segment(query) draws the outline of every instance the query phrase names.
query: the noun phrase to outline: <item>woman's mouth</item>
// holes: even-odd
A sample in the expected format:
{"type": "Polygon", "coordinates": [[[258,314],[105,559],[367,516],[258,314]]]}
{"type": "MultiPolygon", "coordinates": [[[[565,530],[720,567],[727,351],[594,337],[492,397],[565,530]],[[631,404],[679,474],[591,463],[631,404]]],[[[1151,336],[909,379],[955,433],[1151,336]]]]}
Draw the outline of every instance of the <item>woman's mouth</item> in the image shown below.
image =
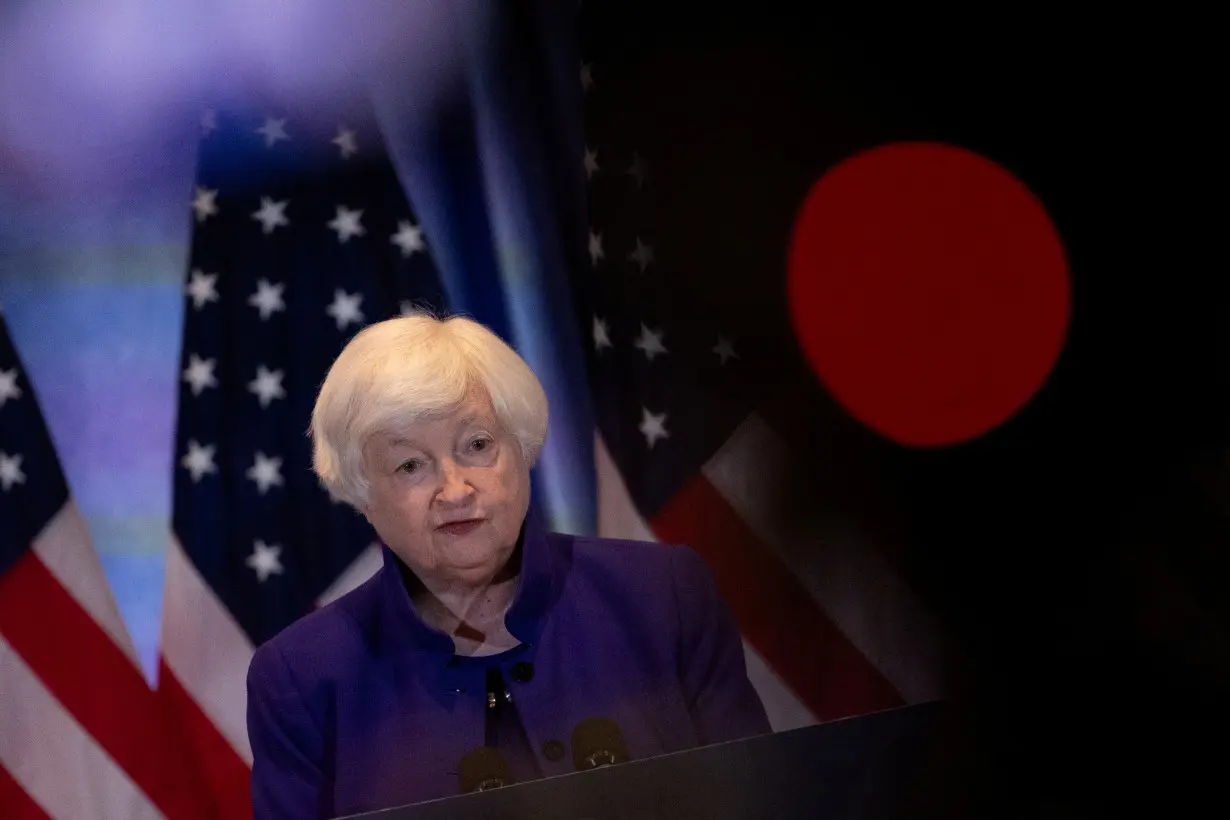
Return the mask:
{"type": "Polygon", "coordinates": [[[463,536],[468,534],[477,528],[482,523],[482,519],[471,519],[451,522],[440,526],[436,529],[451,536],[463,536]]]}

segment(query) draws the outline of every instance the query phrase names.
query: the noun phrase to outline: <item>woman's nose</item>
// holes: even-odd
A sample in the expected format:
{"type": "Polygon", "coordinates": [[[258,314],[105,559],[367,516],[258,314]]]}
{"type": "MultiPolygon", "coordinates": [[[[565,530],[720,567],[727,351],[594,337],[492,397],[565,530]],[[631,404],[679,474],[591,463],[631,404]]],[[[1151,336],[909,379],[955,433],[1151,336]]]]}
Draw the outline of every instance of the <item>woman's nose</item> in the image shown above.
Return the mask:
{"type": "Polygon", "coordinates": [[[474,491],[472,486],[468,483],[462,470],[456,465],[450,462],[445,462],[441,469],[441,482],[437,497],[441,503],[450,504],[456,504],[466,501],[474,491]]]}

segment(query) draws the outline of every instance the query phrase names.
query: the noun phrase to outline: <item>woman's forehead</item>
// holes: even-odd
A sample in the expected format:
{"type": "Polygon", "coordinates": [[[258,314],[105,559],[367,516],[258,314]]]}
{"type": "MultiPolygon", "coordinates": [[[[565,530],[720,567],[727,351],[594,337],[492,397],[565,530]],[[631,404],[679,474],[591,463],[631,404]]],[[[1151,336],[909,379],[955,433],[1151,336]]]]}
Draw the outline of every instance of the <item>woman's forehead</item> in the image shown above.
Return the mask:
{"type": "Polygon", "coordinates": [[[446,436],[476,424],[482,425],[493,424],[497,420],[488,400],[483,399],[468,399],[451,410],[426,414],[377,432],[370,440],[383,446],[413,445],[442,435],[446,436]]]}

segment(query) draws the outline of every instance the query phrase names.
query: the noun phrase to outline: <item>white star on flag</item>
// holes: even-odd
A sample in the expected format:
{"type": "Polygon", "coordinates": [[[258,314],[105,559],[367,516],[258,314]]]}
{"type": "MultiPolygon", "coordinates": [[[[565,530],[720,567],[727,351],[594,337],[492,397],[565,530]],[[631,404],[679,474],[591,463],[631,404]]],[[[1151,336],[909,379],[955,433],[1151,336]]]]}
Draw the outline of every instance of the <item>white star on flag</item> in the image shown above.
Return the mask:
{"type": "Polygon", "coordinates": [[[723,365],[731,358],[739,358],[733,347],[733,342],[729,339],[725,337],[719,336],[717,344],[712,348],[712,352],[716,354],[720,359],[720,364],[723,365]]]}
{"type": "Polygon", "coordinates": [[[183,373],[183,380],[189,383],[194,396],[199,396],[206,387],[217,387],[218,383],[214,374],[215,359],[202,359],[193,353],[190,357],[190,363],[183,373]]]}
{"type": "Polygon", "coordinates": [[[286,394],[282,384],[284,371],[280,370],[271,371],[263,365],[258,365],[256,378],[249,383],[249,391],[257,395],[262,408],[267,407],[274,399],[285,398],[286,394]]]}
{"type": "Polygon", "coordinates": [[[351,323],[362,324],[364,317],[359,307],[363,297],[361,293],[348,294],[338,288],[335,292],[334,301],[326,308],[326,313],[335,319],[337,327],[340,331],[351,323]]]}
{"type": "Polygon", "coordinates": [[[279,141],[284,140],[290,140],[285,130],[286,118],[280,119],[266,118],[262,126],[255,131],[263,136],[266,147],[271,147],[279,141]]]}
{"type": "Polygon", "coordinates": [[[599,317],[595,316],[593,322],[593,338],[596,350],[600,351],[605,347],[613,347],[612,343],[609,336],[609,329],[606,321],[599,317]]]}
{"type": "Polygon", "coordinates": [[[280,471],[282,459],[277,457],[267,457],[259,450],[255,455],[254,465],[246,471],[245,476],[256,483],[259,491],[263,496],[271,486],[281,486],[283,481],[280,471]]]}
{"type": "Polygon", "coordinates": [[[16,484],[23,484],[26,477],[21,469],[22,455],[18,454],[10,455],[0,450],[0,487],[6,492],[10,491],[11,487],[16,484]]]}
{"type": "Polygon", "coordinates": [[[642,350],[645,354],[648,360],[652,361],[658,353],[667,353],[668,351],[662,343],[662,332],[659,330],[651,330],[643,322],[641,325],[641,334],[634,343],[634,347],[642,350]]]}
{"type": "Polygon", "coordinates": [[[216,450],[215,445],[200,446],[195,440],[189,440],[188,445],[188,453],[181,459],[181,465],[189,471],[194,483],[198,482],[206,473],[217,473],[217,467],[213,460],[216,450]]]}
{"type": "Polygon", "coordinates": [[[593,174],[599,171],[600,167],[597,161],[597,152],[586,148],[584,159],[584,167],[587,179],[592,178],[593,174]]]}
{"type": "Polygon", "coordinates": [[[282,283],[271,283],[264,278],[260,278],[257,283],[257,292],[251,295],[248,300],[248,304],[257,308],[262,321],[267,320],[274,312],[286,310],[283,298],[283,293],[286,286],[282,283]]]}
{"type": "Polygon", "coordinates": [[[256,572],[258,583],[264,583],[270,575],[282,574],[283,567],[280,561],[281,546],[275,545],[266,545],[262,540],[255,540],[253,553],[245,559],[245,564],[256,572]]]}
{"type": "Polygon", "coordinates": [[[652,449],[658,440],[669,438],[669,432],[665,429],[666,413],[657,414],[651,413],[648,409],[643,407],[642,420],[638,429],[645,436],[648,447],[652,449]]]}
{"type": "Polygon", "coordinates": [[[398,222],[398,231],[391,238],[391,242],[400,248],[403,257],[409,257],[415,252],[423,249],[422,230],[405,219],[398,222]]]}
{"type": "Polygon", "coordinates": [[[644,244],[639,237],[636,237],[636,249],[628,254],[628,259],[637,263],[642,273],[644,272],[648,265],[654,261],[654,251],[652,245],[644,244]]]}
{"type": "Polygon", "coordinates": [[[218,192],[216,189],[208,189],[197,186],[192,205],[197,223],[202,223],[210,216],[217,215],[219,211],[216,200],[218,192]]]}
{"type": "Polygon", "coordinates": [[[217,274],[208,274],[199,269],[192,269],[190,279],[185,292],[192,298],[194,309],[199,310],[208,302],[218,301],[219,295],[216,289],[217,274]]]}
{"type": "Polygon", "coordinates": [[[252,219],[261,223],[263,233],[267,235],[273,232],[277,227],[290,225],[289,220],[285,213],[289,200],[275,201],[268,197],[261,197],[261,204],[259,209],[251,214],[252,219]]]}
{"type": "Polygon", "coordinates": [[[360,221],[364,211],[362,209],[352,210],[344,206],[337,206],[335,218],[327,225],[337,233],[339,241],[344,244],[353,236],[364,236],[366,232],[360,221]]]}
{"type": "Polygon", "coordinates": [[[330,141],[339,148],[342,160],[348,159],[352,155],[358,152],[356,141],[356,135],[354,131],[339,126],[339,133],[330,141]]]}
{"type": "Polygon", "coordinates": [[[16,368],[8,370],[0,370],[0,408],[4,407],[8,400],[16,400],[22,396],[22,392],[16,383],[18,372],[16,368]]]}
{"type": "Polygon", "coordinates": [[[596,233],[590,230],[588,242],[588,251],[591,258],[591,264],[596,266],[599,260],[604,258],[604,251],[602,245],[602,237],[601,233],[596,233]]]}

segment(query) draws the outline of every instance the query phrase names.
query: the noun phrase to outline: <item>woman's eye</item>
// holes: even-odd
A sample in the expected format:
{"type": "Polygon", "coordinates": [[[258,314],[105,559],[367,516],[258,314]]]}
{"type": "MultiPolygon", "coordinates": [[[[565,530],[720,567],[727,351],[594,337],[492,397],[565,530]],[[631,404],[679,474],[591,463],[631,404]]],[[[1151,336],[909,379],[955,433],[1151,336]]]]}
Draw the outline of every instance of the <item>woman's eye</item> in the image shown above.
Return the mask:
{"type": "Polygon", "coordinates": [[[481,452],[489,449],[492,443],[491,439],[485,437],[481,437],[471,441],[471,449],[476,452],[481,452]]]}
{"type": "Polygon", "coordinates": [[[399,470],[406,473],[413,473],[421,466],[418,460],[411,459],[400,465],[399,470]]]}

